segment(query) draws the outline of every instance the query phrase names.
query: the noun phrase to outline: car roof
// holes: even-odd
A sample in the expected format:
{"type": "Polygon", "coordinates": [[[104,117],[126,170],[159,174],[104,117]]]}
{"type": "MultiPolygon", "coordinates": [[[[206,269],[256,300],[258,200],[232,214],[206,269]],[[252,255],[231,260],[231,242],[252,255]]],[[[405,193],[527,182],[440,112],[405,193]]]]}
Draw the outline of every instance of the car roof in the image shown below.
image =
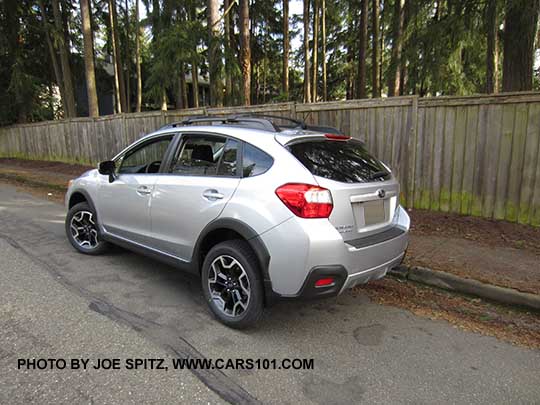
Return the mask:
{"type": "Polygon", "coordinates": [[[157,136],[168,134],[181,132],[186,133],[198,133],[217,134],[236,138],[257,145],[258,141],[261,137],[270,138],[274,138],[283,145],[297,138],[324,136],[325,132],[306,129],[290,128],[285,128],[278,132],[273,132],[261,129],[232,125],[215,125],[177,126],[173,127],[169,126],[161,128],[140,138],[140,140],[148,139],[157,136]]]}

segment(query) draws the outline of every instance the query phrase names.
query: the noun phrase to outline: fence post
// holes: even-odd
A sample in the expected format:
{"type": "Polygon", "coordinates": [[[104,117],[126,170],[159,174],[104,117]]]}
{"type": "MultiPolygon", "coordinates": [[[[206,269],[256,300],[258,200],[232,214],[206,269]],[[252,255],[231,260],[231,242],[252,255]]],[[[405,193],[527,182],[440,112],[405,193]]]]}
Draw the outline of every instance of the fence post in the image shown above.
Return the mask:
{"type": "Polygon", "coordinates": [[[296,110],[296,103],[295,101],[291,103],[290,108],[290,114],[291,118],[297,119],[296,110]]]}

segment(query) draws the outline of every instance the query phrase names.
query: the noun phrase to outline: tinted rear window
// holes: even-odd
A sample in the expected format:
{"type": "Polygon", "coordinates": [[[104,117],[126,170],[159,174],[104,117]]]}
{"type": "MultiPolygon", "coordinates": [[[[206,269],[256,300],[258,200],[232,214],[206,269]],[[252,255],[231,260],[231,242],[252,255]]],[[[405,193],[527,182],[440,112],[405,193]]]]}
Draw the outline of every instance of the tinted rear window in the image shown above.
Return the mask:
{"type": "Polygon", "coordinates": [[[380,161],[369,154],[362,143],[354,140],[345,141],[326,141],[309,141],[293,144],[288,147],[291,153],[314,175],[341,182],[348,183],[360,183],[378,181],[383,181],[389,179],[390,174],[380,161]]]}

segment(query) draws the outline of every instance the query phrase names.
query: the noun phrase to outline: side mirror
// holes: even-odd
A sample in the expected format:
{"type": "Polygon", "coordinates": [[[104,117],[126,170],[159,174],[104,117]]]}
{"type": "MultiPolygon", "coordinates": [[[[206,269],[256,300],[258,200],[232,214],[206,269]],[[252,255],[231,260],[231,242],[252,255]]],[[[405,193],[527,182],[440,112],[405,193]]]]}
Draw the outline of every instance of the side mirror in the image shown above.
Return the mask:
{"type": "Polygon", "coordinates": [[[100,162],[98,168],[98,172],[102,175],[108,175],[109,177],[109,182],[111,182],[112,183],[115,179],[115,169],[116,171],[115,162],[113,161],[102,161],[104,162],[100,162]]]}

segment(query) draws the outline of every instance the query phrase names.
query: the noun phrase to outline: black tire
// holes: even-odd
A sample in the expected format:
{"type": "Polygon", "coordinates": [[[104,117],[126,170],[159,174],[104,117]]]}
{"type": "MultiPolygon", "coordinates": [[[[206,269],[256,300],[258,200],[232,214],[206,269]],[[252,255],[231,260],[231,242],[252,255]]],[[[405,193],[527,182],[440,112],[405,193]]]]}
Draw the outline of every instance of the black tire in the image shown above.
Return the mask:
{"type": "MultiPolygon", "coordinates": [[[[81,253],[91,255],[99,255],[105,253],[110,246],[109,243],[101,239],[99,228],[97,225],[97,217],[95,212],[87,202],[82,202],[75,205],[68,211],[65,222],[65,227],[66,235],[69,241],[74,248],[81,253]],[[71,228],[72,220],[74,216],[83,214],[86,213],[90,213],[91,217],[86,214],[86,218],[83,217],[84,222],[88,224],[88,229],[95,229],[95,246],[82,246],[74,235],[71,228]],[[92,226],[88,219],[89,217],[94,222],[95,226],[92,226]]],[[[93,237],[88,243],[94,243],[93,237]]]]}
{"type": "Polygon", "coordinates": [[[254,253],[248,244],[242,240],[230,240],[215,245],[208,253],[205,258],[201,271],[201,276],[202,288],[205,299],[215,317],[224,324],[232,328],[239,329],[244,329],[254,325],[262,316],[264,311],[264,306],[262,282],[258,262],[254,253]],[[249,281],[250,297],[247,303],[247,308],[240,314],[233,316],[224,313],[224,310],[220,309],[213,298],[210,290],[209,281],[212,263],[217,259],[224,256],[234,258],[241,266],[245,272],[249,281]]]}

